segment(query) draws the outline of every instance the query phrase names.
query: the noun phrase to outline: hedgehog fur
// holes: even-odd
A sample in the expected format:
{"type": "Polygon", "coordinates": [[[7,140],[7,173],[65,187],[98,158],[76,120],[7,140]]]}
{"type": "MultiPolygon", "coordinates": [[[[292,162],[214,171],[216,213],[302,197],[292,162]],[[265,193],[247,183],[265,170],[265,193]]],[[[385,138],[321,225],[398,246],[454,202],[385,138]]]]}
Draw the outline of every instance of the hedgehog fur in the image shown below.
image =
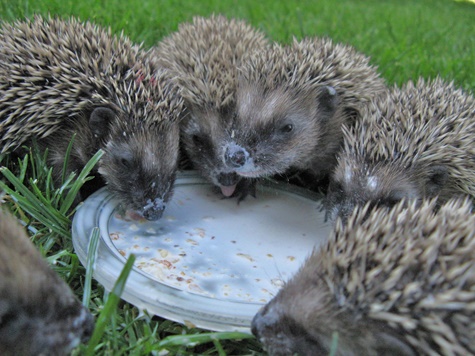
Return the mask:
{"type": "Polygon", "coordinates": [[[249,25],[244,20],[228,19],[221,15],[214,15],[208,18],[194,17],[193,22],[181,24],[178,31],[163,39],[157,46],[157,56],[160,60],[160,64],[169,69],[180,88],[186,103],[187,113],[181,125],[183,150],[194,167],[200,171],[204,177],[220,188],[225,197],[234,194],[237,177],[233,170],[226,168],[222,159],[222,150],[221,143],[229,136],[236,99],[237,74],[237,66],[248,58],[252,52],[265,49],[270,45],[263,34],[249,25]]]}
{"type": "Polygon", "coordinates": [[[179,147],[179,119],[182,115],[183,103],[177,87],[170,83],[163,69],[157,68],[153,55],[123,36],[114,36],[109,29],[104,29],[88,22],[83,23],[76,19],[42,18],[38,16],[31,20],[19,21],[11,24],[3,23],[0,32],[0,128],[2,153],[15,151],[35,138],[41,147],[47,148],[56,179],[60,179],[66,149],[74,134],[75,138],[68,168],[69,172],[80,170],[98,149],[106,151],[98,165],[98,171],[109,187],[128,208],[139,209],[149,220],[158,218],[170,197],[177,166],[179,147]]]}
{"type": "Polygon", "coordinates": [[[336,355],[464,355],[475,354],[475,239],[475,216],[471,213],[472,205],[467,199],[448,200],[436,213],[434,200],[405,205],[401,202],[389,210],[379,207],[371,209],[369,204],[353,210],[344,229],[340,219],[326,246],[314,251],[297,273],[255,317],[252,323],[253,332],[262,341],[270,355],[309,355],[328,354],[333,344],[337,344],[336,355]]]}
{"type": "Polygon", "coordinates": [[[329,39],[314,37],[296,41],[286,46],[274,44],[270,50],[254,52],[252,56],[239,67],[239,80],[236,110],[230,135],[227,141],[222,143],[224,160],[229,168],[241,177],[252,178],[271,176],[277,174],[287,174],[291,169],[302,172],[309,171],[313,180],[325,179],[335,163],[335,156],[342,143],[341,124],[357,120],[362,107],[374,97],[387,90],[387,86],[374,67],[370,65],[368,57],[358,52],[351,46],[335,43],[329,39]]]}
{"type": "Polygon", "coordinates": [[[330,180],[330,186],[326,204],[328,215],[333,219],[340,215],[344,220],[356,205],[363,205],[369,201],[376,205],[391,206],[402,199],[417,200],[438,196],[441,203],[456,195],[464,194],[475,195],[475,98],[470,94],[458,88],[452,83],[444,82],[440,77],[430,81],[419,79],[417,83],[409,82],[400,88],[395,87],[386,95],[380,96],[367,106],[361,119],[352,127],[344,127],[344,146],[339,155],[338,162],[330,180]]]}
{"type": "Polygon", "coordinates": [[[23,228],[12,215],[0,208],[0,354],[5,356],[12,355],[66,355],[75,347],[89,338],[93,330],[93,317],[75,296],[67,285],[46,263],[29,239],[23,228]]]}

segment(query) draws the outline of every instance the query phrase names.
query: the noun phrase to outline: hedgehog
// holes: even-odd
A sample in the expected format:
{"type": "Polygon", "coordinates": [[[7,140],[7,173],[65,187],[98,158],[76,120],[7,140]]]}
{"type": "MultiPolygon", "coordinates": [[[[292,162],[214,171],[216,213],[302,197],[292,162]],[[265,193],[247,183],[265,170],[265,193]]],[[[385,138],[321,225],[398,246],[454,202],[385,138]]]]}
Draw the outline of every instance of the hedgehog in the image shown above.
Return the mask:
{"type": "Polygon", "coordinates": [[[252,331],[260,340],[271,355],[423,355],[464,355],[475,354],[475,239],[475,219],[469,199],[454,199],[448,201],[435,212],[436,200],[425,200],[421,204],[400,202],[388,211],[385,207],[358,206],[351,214],[345,228],[339,219],[326,245],[314,250],[299,270],[267,305],[257,313],[252,322],[252,331]]]}
{"type": "Polygon", "coordinates": [[[41,148],[48,149],[50,160],[56,180],[60,180],[68,144],[74,139],[67,169],[67,173],[81,170],[89,159],[101,148],[105,153],[98,164],[97,172],[104,180],[108,187],[127,208],[137,210],[150,220],[158,219],[170,198],[177,167],[179,148],[179,120],[185,107],[178,89],[169,79],[164,69],[157,66],[152,53],[134,44],[123,35],[113,36],[110,30],[74,18],[65,20],[35,16],[32,20],[18,21],[12,24],[3,23],[0,32],[0,128],[2,153],[18,152],[22,146],[36,140],[41,148]]]}
{"type": "Polygon", "coordinates": [[[214,15],[208,18],[194,17],[192,23],[181,24],[178,31],[163,39],[156,47],[157,57],[161,65],[168,69],[176,83],[181,88],[187,113],[181,123],[181,135],[183,152],[191,163],[192,167],[198,170],[206,179],[219,188],[224,196],[229,197],[236,193],[238,178],[233,169],[227,167],[222,160],[222,144],[231,134],[231,125],[236,102],[237,66],[254,52],[267,48],[269,43],[264,34],[248,25],[244,20],[228,19],[221,15],[214,15]]]}
{"type": "Polygon", "coordinates": [[[85,342],[91,336],[94,325],[93,318],[89,312],[79,301],[65,282],[48,266],[29,239],[24,229],[12,215],[0,207],[0,355],[66,355],[81,342],[85,342]]]}
{"type": "Polygon", "coordinates": [[[255,52],[239,66],[236,109],[231,127],[231,134],[221,145],[222,158],[228,168],[244,179],[286,175],[293,171],[308,173],[312,181],[324,181],[336,163],[336,153],[340,148],[343,136],[341,128],[344,123],[351,123],[358,120],[362,108],[376,96],[388,90],[386,83],[380,76],[376,68],[369,63],[369,58],[348,45],[334,43],[328,38],[313,37],[300,40],[294,39],[293,43],[285,46],[276,43],[268,50],[255,52]]]}
{"type": "Polygon", "coordinates": [[[334,220],[339,216],[344,220],[355,206],[370,202],[375,205],[391,207],[400,200],[418,200],[439,196],[440,204],[457,195],[475,195],[475,98],[470,94],[438,77],[432,80],[419,79],[415,84],[411,81],[399,88],[395,86],[385,95],[381,95],[365,108],[362,118],[353,127],[344,127],[344,145],[338,156],[336,167],[330,178],[330,185],[326,201],[327,216],[334,220]]]}

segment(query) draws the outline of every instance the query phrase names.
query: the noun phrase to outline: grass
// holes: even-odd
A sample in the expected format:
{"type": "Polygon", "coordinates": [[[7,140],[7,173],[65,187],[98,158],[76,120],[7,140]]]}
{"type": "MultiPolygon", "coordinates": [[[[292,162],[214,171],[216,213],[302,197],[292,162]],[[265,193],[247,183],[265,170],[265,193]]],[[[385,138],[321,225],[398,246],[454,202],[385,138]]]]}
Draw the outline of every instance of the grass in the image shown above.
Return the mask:
{"type": "MultiPolygon", "coordinates": [[[[447,0],[361,0],[281,1],[263,0],[259,2],[248,0],[221,1],[217,0],[196,1],[192,0],[110,0],[0,0],[0,19],[10,21],[38,13],[45,14],[50,13],[64,17],[72,15],[108,26],[117,34],[122,31],[134,40],[143,43],[145,47],[152,46],[164,36],[175,30],[180,22],[189,20],[195,15],[224,14],[245,19],[268,34],[271,39],[285,43],[294,37],[315,36],[328,36],[337,41],[350,44],[370,56],[389,83],[401,84],[410,79],[439,75],[448,80],[453,80],[459,85],[475,93],[475,7],[473,3],[447,0]]],[[[261,350],[255,339],[241,340],[238,334],[217,334],[190,328],[173,322],[146,315],[127,303],[119,301],[86,275],[86,270],[79,262],[72,248],[70,233],[70,220],[74,212],[74,198],[81,184],[85,181],[88,167],[81,176],[64,177],[61,187],[54,187],[44,155],[33,150],[18,162],[6,156],[1,163],[12,169],[2,168],[3,180],[2,188],[7,194],[4,199],[27,225],[33,240],[55,271],[59,273],[96,316],[96,320],[101,320],[102,335],[75,350],[73,354],[122,355],[166,354],[166,349],[171,354],[235,355],[262,354],[261,350]],[[112,308],[113,302],[117,302],[117,306],[112,308]]]]}

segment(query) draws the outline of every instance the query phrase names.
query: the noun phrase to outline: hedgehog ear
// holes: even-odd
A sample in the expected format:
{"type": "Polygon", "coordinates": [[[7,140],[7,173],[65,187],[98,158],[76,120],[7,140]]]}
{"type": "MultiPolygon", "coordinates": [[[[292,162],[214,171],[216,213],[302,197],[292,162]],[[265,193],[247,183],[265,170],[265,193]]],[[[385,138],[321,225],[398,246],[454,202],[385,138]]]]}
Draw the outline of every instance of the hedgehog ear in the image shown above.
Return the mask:
{"type": "Polygon", "coordinates": [[[93,110],[90,116],[89,121],[89,126],[92,132],[95,137],[100,138],[104,136],[108,131],[110,122],[112,121],[115,116],[115,112],[106,107],[98,107],[93,110]]]}
{"type": "Polygon", "coordinates": [[[318,101],[319,107],[322,113],[322,119],[326,120],[331,118],[337,109],[339,102],[338,95],[334,87],[330,86],[325,86],[321,88],[321,89],[317,99],[318,101]]]}
{"type": "Polygon", "coordinates": [[[442,165],[435,165],[430,168],[428,180],[426,184],[427,189],[426,194],[431,197],[436,196],[442,189],[445,185],[448,179],[448,170],[446,166],[442,165]]]}

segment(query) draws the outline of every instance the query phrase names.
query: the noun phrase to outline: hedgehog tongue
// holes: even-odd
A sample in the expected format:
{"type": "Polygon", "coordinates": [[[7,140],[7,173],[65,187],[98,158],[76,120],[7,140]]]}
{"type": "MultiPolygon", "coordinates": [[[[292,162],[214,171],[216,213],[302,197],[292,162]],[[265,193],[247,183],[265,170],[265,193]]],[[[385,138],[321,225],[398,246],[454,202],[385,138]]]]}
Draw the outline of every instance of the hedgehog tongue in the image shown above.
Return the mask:
{"type": "Polygon", "coordinates": [[[236,186],[236,184],[233,185],[225,186],[222,185],[220,186],[222,194],[227,197],[229,197],[234,193],[236,186]]]}

